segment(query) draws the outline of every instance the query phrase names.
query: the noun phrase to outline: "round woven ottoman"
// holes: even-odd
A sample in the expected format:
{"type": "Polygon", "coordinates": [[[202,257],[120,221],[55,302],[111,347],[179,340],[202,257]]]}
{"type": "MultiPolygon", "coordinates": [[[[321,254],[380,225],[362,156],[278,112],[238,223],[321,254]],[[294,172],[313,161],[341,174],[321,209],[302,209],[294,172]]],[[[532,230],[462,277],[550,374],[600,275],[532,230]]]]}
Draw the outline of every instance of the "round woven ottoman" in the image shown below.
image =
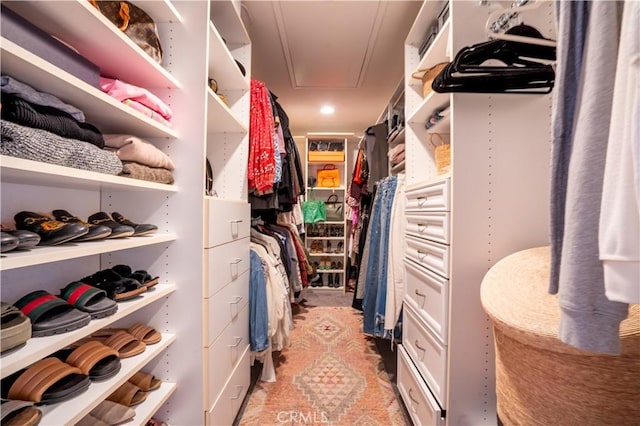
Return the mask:
{"type": "Polygon", "coordinates": [[[558,338],[560,310],[556,296],[548,294],[550,247],[539,247],[518,252],[506,257],[494,265],[484,277],[481,287],[481,299],[483,307],[493,323],[496,358],[496,387],[498,416],[505,425],[573,425],[577,426],[594,425],[640,425],[640,305],[630,305],[629,315],[621,325],[621,355],[615,356],[584,351],[561,342],[558,338]]]}

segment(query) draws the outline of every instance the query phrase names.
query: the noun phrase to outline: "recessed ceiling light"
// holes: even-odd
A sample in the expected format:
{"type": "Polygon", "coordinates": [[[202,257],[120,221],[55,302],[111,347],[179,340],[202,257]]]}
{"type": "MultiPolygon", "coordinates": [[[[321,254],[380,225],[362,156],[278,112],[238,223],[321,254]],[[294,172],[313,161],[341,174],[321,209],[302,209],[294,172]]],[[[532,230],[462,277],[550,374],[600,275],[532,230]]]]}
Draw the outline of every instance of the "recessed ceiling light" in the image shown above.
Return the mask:
{"type": "Polygon", "coordinates": [[[333,106],[329,105],[323,105],[320,110],[321,114],[326,115],[330,115],[334,114],[335,110],[335,109],[333,106]]]}

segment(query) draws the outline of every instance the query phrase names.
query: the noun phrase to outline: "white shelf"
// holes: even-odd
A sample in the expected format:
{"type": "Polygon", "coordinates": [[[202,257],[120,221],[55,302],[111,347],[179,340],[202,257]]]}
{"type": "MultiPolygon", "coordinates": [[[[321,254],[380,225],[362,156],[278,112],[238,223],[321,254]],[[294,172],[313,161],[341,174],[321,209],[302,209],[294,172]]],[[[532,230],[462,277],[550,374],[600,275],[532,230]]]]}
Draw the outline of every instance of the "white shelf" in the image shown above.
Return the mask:
{"type": "Polygon", "coordinates": [[[219,98],[214,91],[207,87],[207,106],[207,133],[247,133],[248,129],[219,98]]]}
{"type": "Polygon", "coordinates": [[[403,161],[396,165],[391,168],[391,173],[395,175],[396,174],[405,170],[405,160],[403,160],[403,161]]]}
{"type": "Polygon", "coordinates": [[[344,237],[313,237],[307,236],[306,238],[310,240],[312,239],[317,240],[344,240],[344,237]]]}
{"type": "Polygon", "coordinates": [[[449,134],[450,130],[451,120],[449,115],[448,115],[444,117],[434,125],[431,127],[427,129],[425,129],[428,134],[438,133],[441,134],[449,134]]]}
{"type": "Polygon", "coordinates": [[[144,426],[153,416],[161,405],[164,404],[177,388],[177,384],[175,383],[163,382],[159,388],[153,391],[149,392],[145,402],[135,407],[136,414],[133,420],[122,425],[134,426],[135,425],[144,426]]]}
{"type": "Polygon", "coordinates": [[[170,242],[176,240],[176,235],[172,234],[155,234],[151,235],[131,237],[98,241],[93,241],[73,243],[74,242],[65,243],[58,246],[38,246],[28,251],[15,251],[4,253],[0,261],[0,271],[5,271],[11,269],[85,257],[94,255],[170,242]]]}
{"type": "Polygon", "coordinates": [[[439,93],[432,91],[420,104],[416,110],[407,118],[407,123],[420,125],[423,129],[426,121],[431,115],[435,111],[444,107],[450,103],[450,93],[439,93]]]}
{"type": "Polygon", "coordinates": [[[432,1],[424,1],[423,5],[418,13],[405,41],[405,44],[413,45],[414,47],[419,48],[426,36],[428,30],[437,18],[438,14],[444,5],[444,2],[432,1]]]}
{"type": "Polygon", "coordinates": [[[153,291],[144,292],[140,297],[126,301],[118,302],[118,310],[115,314],[101,319],[91,320],[87,326],[67,333],[44,337],[35,337],[28,340],[24,346],[17,350],[3,355],[1,359],[1,370],[3,378],[30,365],[54,352],[67,346],[78,340],[95,332],[164,297],[175,291],[176,286],[172,284],[158,284],[153,291]]]}
{"type": "Polygon", "coordinates": [[[310,253],[308,254],[312,257],[338,257],[338,256],[342,257],[344,256],[344,252],[336,253],[328,253],[322,252],[324,253],[310,253]]]}
{"type": "Polygon", "coordinates": [[[345,188],[341,186],[341,187],[330,188],[324,187],[312,187],[308,188],[308,192],[310,193],[315,190],[323,190],[340,191],[344,191],[345,189],[345,188]]]}
{"type": "MultiPolygon", "coordinates": [[[[0,38],[1,52],[2,73],[9,75],[33,87],[37,90],[55,95],[65,102],[82,110],[86,117],[86,121],[96,126],[104,133],[131,133],[141,137],[177,138],[177,131],[146,116],[69,73],[55,66],[5,38],[0,38]]],[[[12,5],[17,4],[23,2],[11,2],[12,5]]]]}
{"type": "Polygon", "coordinates": [[[30,184],[53,187],[61,187],[79,189],[110,189],[134,191],[138,190],[143,191],[155,190],[169,192],[177,192],[178,188],[174,185],[163,184],[131,178],[88,171],[8,156],[0,155],[0,174],[3,182],[30,184]]]}
{"type": "Polygon", "coordinates": [[[218,91],[224,92],[230,90],[237,90],[248,91],[250,87],[249,81],[241,72],[233,57],[222,39],[215,26],[210,21],[209,30],[209,57],[216,59],[209,61],[209,78],[215,79],[218,85],[218,91]]]}
{"type": "MultiPolygon", "coordinates": [[[[64,1],[46,1],[29,0],[17,2],[9,2],[3,3],[20,15],[29,17],[29,21],[44,31],[68,43],[83,56],[100,68],[101,75],[122,80],[141,87],[152,88],[179,88],[180,84],[171,74],[149,56],[87,1],[82,0],[64,1]],[[90,28],[90,36],[86,33],[90,28]]],[[[157,5],[166,10],[170,3],[164,0],[157,5]]]]}
{"type": "Polygon", "coordinates": [[[109,380],[102,382],[92,382],[87,391],[69,400],[53,405],[42,407],[43,415],[41,422],[44,425],[61,425],[74,424],[78,422],[121,385],[169,346],[177,337],[173,334],[168,334],[162,333],[162,339],[159,343],[152,345],[147,345],[145,350],[142,354],[128,358],[121,359],[121,369],[115,377],[109,380]]]}
{"type": "Polygon", "coordinates": [[[210,7],[210,19],[219,31],[221,35],[226,41],[228,45],[239,45],[241,46],[250,44],[250,39],[238,10],[234,7],[233,2],[223,1],[212,1],[210,7]]]}
{"type": "Polygon", "coordinates": [[[405,140],[406,128],[404,127],[398,131],[393,137],[387,141],[389,147],[393,147],[401,143],[404,143],[405,140]]]}
{"type": "MultiPolygon", "coordinates": [[[[450,20],[447,20],[436,36],[433,42],[429,47],[420,61],[416,71],[430,68],[439,63],[445,62],[449,62],[450,59],[447,50],[450,36],[451,26],[450,20]]],[[[414,79],[412,83],[416,84],[421,81],[414,79]]]]}

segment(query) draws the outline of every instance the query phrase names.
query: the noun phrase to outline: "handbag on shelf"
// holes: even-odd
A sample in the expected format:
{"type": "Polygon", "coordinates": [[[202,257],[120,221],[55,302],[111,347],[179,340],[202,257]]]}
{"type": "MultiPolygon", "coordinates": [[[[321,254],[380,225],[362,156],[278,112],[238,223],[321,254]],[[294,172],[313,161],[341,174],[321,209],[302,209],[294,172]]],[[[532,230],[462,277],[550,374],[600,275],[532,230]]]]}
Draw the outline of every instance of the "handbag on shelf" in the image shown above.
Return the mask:
{"type": "Polygon", "coordinates": [[[339,187],[340,183],[340,173],[334,164],[329,164],[320,169],[317,172],[317,186],[325,188],[332,188],[339,187]]]}
{"type": "Polygon", "coordinates": [[[322,201],[310,200],[312,201],[303,201],[302,203],[303,219],[305,223],[314,223],[324,221],[326,221],[326,216],[325,203],[322,201]]]}
{"type": "Polygon", "coordinates": [[[438,174],[444,174],[450,171],[450,167],[451,157],[450,148],[450,144],[443,139],[440,134],[436,133],[432,133],[430,137],[430,142],[434,149],[434,155],[438,174]],[[434,136],[439,139],[439,144],[434,143],[434,136]]]}
{"type": "Polygon", "coordinates": [[[344,207],[343,203],[338,200],[338,196],[335,194],[331,194],[325,202],[326,220],[329,221],[343,221],[344,207]]]}
{"type": "Polygon", "coordinates": [[[432,91],[432,83],[435,78],[440,72],[443,68],[449,64],[447,62],[437,64],[430,68],[416,71],[412,75],[413,78],[422,80],[423,88],[423,97],[426,98],[432,91]]]}
{"type": "Polygon", "coordinates": [[[128,1],[115,1],[89,0],[90,3],[123,32],[137,45],[155,61],[160,64],[162,60],[163,53],[156,25],[154,21],[145,11],[128,1]]]}

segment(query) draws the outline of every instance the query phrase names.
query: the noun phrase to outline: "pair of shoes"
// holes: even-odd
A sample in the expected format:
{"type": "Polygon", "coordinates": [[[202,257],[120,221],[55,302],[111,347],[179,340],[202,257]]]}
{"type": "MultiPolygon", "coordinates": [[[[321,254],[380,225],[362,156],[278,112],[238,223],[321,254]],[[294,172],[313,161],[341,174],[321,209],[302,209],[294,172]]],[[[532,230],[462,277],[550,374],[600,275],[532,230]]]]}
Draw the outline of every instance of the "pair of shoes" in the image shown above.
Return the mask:
{"type": "Polygon", "coordinates": [[[89,229],[88,233],[76,239],[76,241],[91,241],[109,238],[112,233],[111,228],[107,226],[88,223],[73,215],[67,211],[62,209],[52,210],[53,217],[58,221],[66,223],[78,223],[88,227],[89,229]]]}
{"type": "Polygon", "coordinates": [[[91,383],[89,376],[85,374],[78,368],[70,365],[55,357],[47,357],[36,362],[29,366],[2,379],[1,391],[3,399],[28,401],[40,405],[53,404],[68,400],[86,391],[91,383]]]}
{"type": "Polygon", "coordinates": [[[5,252],[13,250],[26,250],[35,247],[40,241],[40,237],[37,233],[25,230],[9,229],[1,226],[2,240],[2,245],[1,252],[5,252]]]}
{"type": "Polygon", "coordinates": [[[114,425],[117,425],[128,422],[134,418],[136,414],[135,410],[130,407],[108,400],[104,400],[77,423],[76,426],[114,425]]]}
{"type": "Polygon", "coordinates": [[[319,269],[322,270],[329,270],[330,268],[330,258],[325,256],[326,257],[322,257],[320,261],[320,265],[319,269]]]}
{"type": "Polygon", "coordinates": [[[134,298],[147,291],[147,287],[137,280],[127,276],[123,276],[114,269],[104,269],[81,279],[79,281],[105,291],[107,296],[111,299],[120,302],[134,298]]]}
{"type": "Polygon", "coordinates": [[[131,221],[126,218],[118,212],[113,212],[111,216],[105,212],[98,212],[88,217],[88,222],[95,225],[104,225],[109,227],[112,231],[111,235],[107,238],[121,238],[131,236],[135,236],[146,235],[157,231],[157,226],[152,224],[138,224],[131,221]]]}
{"type": "Polygon", "coordinates": [[[328,282],[327,286],[331,288],[335,287],[334,286],[333,279],[333,274],[328,274],[328,282]]]}
{"type": "Polygon", "coordinates": [[[325,284],[323,284],[323,279],[322,275],[324,274],[317,274],[314,278],[310,280],[310,286],[313,287],[321,287],[325,284]]]}
{"type": "Polygon", "coordinates": [[[323,246],[322,241],[318,240],[314,240],[311,244],[310,249],[311,253],[322,253],[323,251],[323,246]]]}
{"type": "Polygon", "coordinates": [[[113,377],[121,370],[121,364],[118,353],[115,349],[95,340],[89,340],[74,346],[62,349],[52,354],[51,356],[59,359],[67,364],[77,368],[85,375],[89,376],[92,381],[103,381],[113,377]]]}
{"type": "Polygon", "coordinates": [[[46,291],[42,290],[37,290],[27,294],[14,303],[14,306],[20,309],[22,313],[30,318],[31,322],[32,336],[37,337],[47,336],[64,333],[84,327],[89,323],[91,318],[89,313],[81,311],[65,300],[46,291]]]}
{"type": "Polygon", "coordinates": [[[31,320],[25,315],[17,307],[1,301],[1,314],[2,326],[0,333],[0,352],[4,352],[11,349],[16,348],[22,345],[31,338],[31,320]]]}
{"type": "Polygon", "coordinates": [[[24,230],[36,233],[40,238],[38,245],[46,246],[47,245],[58,245],[76,239],[85,235],[89,232],[88,226],[78,223],[67,223],[56,220],[44,215],[27,211],[21,211],[14,216],[17,230],[24,230]]]}
{"type": "Polygon", "coordinates": [[[132,376],[131,378],[105,399],[117,403],[130,407],[137,405],[145,401],[148,395],[148,393],[159,388],[162,383],[161,381],[151,374],[139,371],[132,376]]]}
{"type": "Polygon", "coordinates": [[[2,425],[9,426],[34,426],[38,425],[42,417],[42,411],[35,407],[33,402],[16,400],[3,400],[0,410],[3,414],[1,419],[2,425]]]}
{"type": "Polygon", "coordinates": [[[339,241],[337,245],[335,253],[343,253],[344,243],[343,241],[339,241]]]}
{"type": "Polygon", "coordinates": [[[327,240],[326,243],[326,253],[332,253],[332,242],[329,240],[327,240]]]}

